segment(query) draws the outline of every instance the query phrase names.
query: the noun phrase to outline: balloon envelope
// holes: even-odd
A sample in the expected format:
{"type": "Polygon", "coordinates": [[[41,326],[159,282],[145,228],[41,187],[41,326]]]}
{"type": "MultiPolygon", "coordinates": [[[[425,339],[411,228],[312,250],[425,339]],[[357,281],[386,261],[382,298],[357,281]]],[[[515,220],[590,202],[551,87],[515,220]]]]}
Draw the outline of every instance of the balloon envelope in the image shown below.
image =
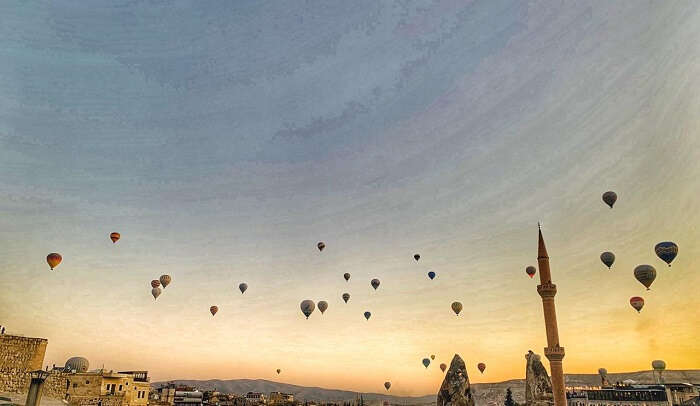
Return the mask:
{"type": "Polygon", "coordinates": [[[379,287],[380,283],[380,280],[375,278],[371,280],[371,285],[375,290],[379,287]]]}
{"type": "Polygon", "coordinates": [[[154,288],[160,287],[160,281],[158,280],[152,280],[150,283],[153,289],[154,288]]]}
{"type": "Polygon", "coordinates": [[[281,373],[281,369],[277,369],[276,371],[278,375],[279,374],[281,373]]]}
{"type": "Polygon", "coordinates": [[[441,363],[440,365],[440,369],[442,370],[443,373],[446,370],[447,366],[445,363],[441,363]]]}
{"type": "Polygon", "coordinates": [[[483,374],[483,373],[486,368],[486,364],[484,363],[479,363],[477,366],[480,372],[483,374]]]}
{"type": "Polygon", "coordinates": [[[632,307],[639,312],[641,311],[644,305],[644,300],[642,297],[634,296],[636,297],[631,297],[629,302],[632,307]]]}
{"type": "Polygon", "coordinates": [[[211,306],[210,308],[210,312],[212,315],[213,317],[218,311],[218,306],[211,306]]]}
{"type": "Polygon", "coordinates": [[[154,298],[154,300],[158,298],[158,296],[162,293],[161,288],[157,287],[153,287],[152,291],[151,292],[154,298]]]}
{"type": "Polygon", "coordinates": [[[661,360],[655,360],[653,361],[652,362],[652,368],[655,370],[664,370],[666,369],[666,365],[665,361],[661,360]]]}
{"type": "Polygon", "coordinates": [[[430,357],[432,361],[433,360],[435,359],[435,355],[431,355],[430,357]]]}
{"type": "Polygon", "coordinates": [[[531,279],[536,273],[536,268],[533,266],[529,266],[527,267],[526,268],[526,273],[531,279]]]}
{"type": "Polygon", "coordinates": [[[350,281],[349,280],[351,276],[351,274],[349,273],[344,273],[344,275],[343,276],[346,281],[350,281]]]}
{"type": "Polygon", "coordinates": [[[315,305],[313,301],[306,299],[308,300],[304,300],[300,303],[300,307],[302,312],[306,317],[308,320],[308,317],[312,314],[315,309],[315,305]]]}
{"type": "Polygon", "coordinates": [[[317,247],[319,251],[323,251],[323,250],[325,247],[325,243],[323,242],[318,242],[317,245],[317,247]]]}
{"type": "Polygon", "coordinates": [[[369,311],[365,311],[367,312],[364,312],[364,316],[368,321],[371,316],[371,313],[369,311]]]}
{"type": "Polygon", "coordinates": [[[436,275],[435,272],[431,271],[428,272],[428,277],[432,280],[434,279],[436,275]]]}
{"type": "Polygon", "coordinates": [[[456,315],[459,315],[463,307],[461,303],[459,302],[453,302],[451,306],[452,310],[454,311],[456,315]]]}
{"type": "Polygon", "coordinates": [[[165,288],[171,283],[172,279],[170,275],[165,274],[160,276],[159,280],[164,289],[165,288]]]}
{"type": "Polygon", "coordinates": [[[668,241],[666,242],[662,242],[658,243],[655,247],[655,252],[657,256],[669,265],[670,268],[672,262],[677,255],[678,251],[678,246],[672,242],[668,241]]]}
{"type": "Polygon", "coordinates": [[[384,383],[384,388],[385,386],[386,390],[389,390],[391,386],[391,383],[388,381],[384,383]]]}
{"type": "Polygon", "coordinates": [[[600,256],[600,260],[610,269],[613,264],[615,260],[615,255],[611,252],[603,252],[600,256]]]}
{"type": "Polygon", "coordinates": [[[239,286],[239,290],[240,290],[242,294],[246,291],[248,287],[247,283],[240,283],[239,286]]]}
{"type": "Polygon", "coordinates": [[[615,203],[617,199],[617,197],[616,193],[612,191],[607,191],[609,192],[605,192],[602,196],[602,199],[611,209],[615,203]]]}
{"type": "Polygon", "coordinates": [[[342,295],[342,299],[343,299],[346,304],[350,298],[350,294],[349,293],[345,293],[342,295]]]}
{"type": "Polygon", "coordinates": [[[62,256],[60,254],[56,253],[49,253],[46,258],[47,262],[49,265],[51,270],[52,270],[60,264],[62,260],[62,256]]]}
{"type": "Polygon", "coordinates": [[[317,305],[318,307],[318,308],[322,314],[325,312],[328,307],[328,303],[325,301],[319,301],[317,305]]]}
{"type": "Polygon", "coordinates": [[[425,357],[422,361],[422,363],[425,367],[426,369],[430,364],[430,359],[426,358],[425,357]]]}
{"type": "Polygon", "coordinates": [[[413,256],[416,261],[418,261],[420,258],[420,254],[414,254],[414,256],[413,256]]]}
{"type": "Polygon", "coordinates": [[[634,273],[635,278],[641,283],[649,290],[650,287],[656,277],[656,271],[654,267],[650,265],[640,265],[635,268],[634,273]]]}
{"type": "Polygon", "coordinates": [[[110,235],[110,238],[114,244],[115,243],[120,239],[120,233],[116,232],[112,232],[110,235]]]}

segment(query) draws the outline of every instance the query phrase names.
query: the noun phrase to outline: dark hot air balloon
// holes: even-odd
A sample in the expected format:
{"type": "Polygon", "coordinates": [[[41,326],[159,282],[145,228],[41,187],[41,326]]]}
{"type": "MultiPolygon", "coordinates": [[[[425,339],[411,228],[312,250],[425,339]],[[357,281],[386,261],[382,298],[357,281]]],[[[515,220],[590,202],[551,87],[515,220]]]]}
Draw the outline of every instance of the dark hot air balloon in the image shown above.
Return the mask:
{"type": "Polygon", "coordinates": [[[453,302],[451,305],[452,310],[453,310],[456,315],[459,315],[462,310],[463,307],[461,303],[459,302],[453,302]]]}
{"type": "Polygon", "coordinates": [[[678,253],[678,246],[674,243],[669,241],[667,242],[662,242],[658,243],[655,247],[655,252],[658,257],[668,264],[669,268],[671,266],[671,262],[674,260],[678,253]]]}
{"type": "Polygon", "coordinates": [[[322,314],[325,312],[328,307],[328,303],[325,301],[319,301],[317,304],[318,309],[319,309],[322,314]]]}
{"type": "Polygon", "coordinates": [[[445,373],[445,371],[447,367],[448,366],[444,363],[441,363],[440,366],[439,366],[443,373],[444,371],[445,373]]]}
{"type": "Polygon", "coordinates": [[[631,297],[629,301],[631,306],[636,310],[640,313],[644,305],[644,300],[642,297],[634,296],[636,297],[631,297]]]}
{"type": "Polygon", "coordinates": [[[303,300],[300,305],[301,310],[302,312],[306,317],[308,319],[315,309],[315,305],[313,301],[306,299],[308,300],[303,300]]]}
{"type": "Polygon", "coordinates": [[[615,255],[611,252],[603,252],[600,256],[600,260],[610,269],[613,264],[615,260],[615,255]]]}
{"type": "Polygon", "coordinates": [[[380,283],[380,280],[375,278],[371,280],[371,285],[375,290],[379,287],[380,283]]]}
{"type": "Polygon", "coordinates": [[[388,381],[387,380],[384,384],[384,386],[388,392],[389,388],[390,390],[391,385],[392,384],[388,381]]]}
{"type": "Polygon", "coordinates": [[[317,245],[317,247],[319,251],[323,251],[323,250],[325,247],[325,243],[323,242],[318,242],[317,245]]]}
{"type": "Polygon", "coordinates": [[[486,364],[482,362],[483,363],[478,363],[477,367],[482,374],[485,370],[486,368],[486,364]]]}
{"type": "Polygon", "coordinates": [[[432,361],[433,360],[435,359],[435,355],[431,355],[430,357],[432,361]]]}
{"type": "Polygon", "coordinates": [[[612,209],[617,199],[617,195],[615,192],[611,191],[606,191],[602,196],[602,200],[612,209]]]}
{"type": "Polygon", "coordinates": [[[416,262],[417,261],[420,259],[420,254],[414,254],[414,256],[413,256],[416,262]]]}
{"type": "Polygon", "coordinates": [[[533,266],[530,266],[526,267],[526,274],[531,278],[533,278],[536,273],[536,268],[533,266]]]}
{"type": "Polygon", "coordinates": [[[371,313],[369,311],[365,311],[367,312],[364,312],[364,317],[367,319],[365,320],[369,320],[370,316],[371,318],[371,313]]]}
{"type": "Polygon", "coordinates": [[[430,364],[430,359],[426,358],[425,357],[422,361],[422,363],[427,369],[430,364]]]}
{"type": "Polygon", "coordinates": [[[159,287],[153,287],[151,292],[154,298],[154,300],[158,298],[162,292],[161,288],[159,287]]]}
{"type": "Polygon", "coordinates": [[[428,275],[428,276],[432,281],[435,278],[436,274],[435,272],[431,271],[429,271],[427,275],[428,275]]]}
{"type": "Polygon", "coordinates": [[[248,288],[248,287],[247,283],[240,283],[239,286],[239,290],[241,291],[241,295],[242,293],[243,295],[248,288]]]}
{"type": "Polygon", "coordinates": [[[281,369],[277,369],[276,371],[278,375],[279,374],[281,373],[281,369]]]}
{"type": "Polygon", "coordinates": [[[152,288],[156,288],[160,287],[160,281],[158,280],[153,280],[149,283],[151,284],[152,288]]]}
{"type": "Polygon", "coordinates": [[[51,270],[52,270],[60,264],[62,260],[62,256],[60,254],[56,253],[51,253],[47,255],[46,260],[51,270]]]}
{"type": "Polygon", "coordinates": [[[344,275],[343,276],[346,281],[350,281],[349,280],[351,276],[351,274],[349,273],[344,273],[344,275]]]}
{"type": "Polygon", "coordinates": [[[350,298],[350,294],[348,293],[343,293],[342,298],[343,299],[346,304],[350,298]]]}
{"type": "Polygon", "coordinates": [[[114,244],[115,243],[120,239],[120,233],[116,232],[112,232],[110,235],[110,238],[114,244]]]}
{"type": "Polygon", "coordinates": [[[172,279],[170,275],[165,274],[160,276],[159,280],[163,288],[167,288],[167,286],[171,283],[172,279]]]}
{"type": "Polygon", "coordinates": [[[637,280],[645,286],[648,291],[656,276],[656,271],[654,267],[650,265],[638,265],[634,270],[634,275],[637,280]]]}
{"type": "Polygon", "coordinates": [[[217,313],[219,309],[218,310],[218,306],[211,306],[210,308],[210,312],[214,317],[216,313],[217,313]]]}

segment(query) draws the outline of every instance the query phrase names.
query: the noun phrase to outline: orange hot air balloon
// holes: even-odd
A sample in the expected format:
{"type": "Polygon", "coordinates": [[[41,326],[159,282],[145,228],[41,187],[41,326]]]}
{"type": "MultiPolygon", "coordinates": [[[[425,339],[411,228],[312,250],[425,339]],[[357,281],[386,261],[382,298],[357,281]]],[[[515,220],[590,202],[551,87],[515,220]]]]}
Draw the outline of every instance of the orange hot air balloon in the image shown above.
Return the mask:
{"type": "Polygon", "coordinates": [[[443,373],[446,370],[447,366],[445,363],[441,363],[440,365],[440,369],[442,370],[443,373]]]}
{"type": "Polygon", "coordinates": [[[210,311],[213,317],[218,311],[218,306],[211,306],[210,309],[210,311]]]}
{"type": "Polygon", "coordinates": [[[152,288],[156,288],[160,287],[161,284],[159,280],[152,280],[151,283],[152,288]]]}
{"type": "Polygon", "coordinates": [[[642,297],[634,296],[636,297],[631,297],[629,302],[632,307],[640,313],[644,305],[644,300],[642,297]]]}
{"type": "Polygon", "coordinates": [[[486,364],[482,362],[483,363],[479,363],[477,366],[480,372],[483,374],[483,373],[486,368],[486,364]]]}
{"type": "Polygon", "coordinates": [[[62,257],[60,254],[56,253],[51,253],[47,255],[46,260],[51,270],[52,270],[59,265],[62,261],[62,257]]]}
{"type": "Polygon", "coordinates": [[[110,235],[110,238],[114,244],[115,243],[120,239],[120,233],[116,232],[112,232],[110,235]]]}

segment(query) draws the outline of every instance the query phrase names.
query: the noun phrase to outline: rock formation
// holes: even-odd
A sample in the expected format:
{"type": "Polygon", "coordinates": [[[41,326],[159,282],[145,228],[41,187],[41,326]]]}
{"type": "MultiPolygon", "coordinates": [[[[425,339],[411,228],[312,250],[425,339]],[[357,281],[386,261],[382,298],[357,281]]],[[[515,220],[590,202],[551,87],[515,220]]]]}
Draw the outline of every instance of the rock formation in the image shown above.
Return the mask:
{"type": "Polygon", "coordinates": [[[455,354],[438,393],[437,398],[437,406],[475,406],[470,384],[465,364],[459,355],[455,354]]]}
{"type": "Polygon", "coordinates": [[[525,356],[527,361],[526,368],[526,375],[525,392],[526,406],[549,406],[554,405],[551,381],[543,364],[539,355],[530,351],[525,356]]]}

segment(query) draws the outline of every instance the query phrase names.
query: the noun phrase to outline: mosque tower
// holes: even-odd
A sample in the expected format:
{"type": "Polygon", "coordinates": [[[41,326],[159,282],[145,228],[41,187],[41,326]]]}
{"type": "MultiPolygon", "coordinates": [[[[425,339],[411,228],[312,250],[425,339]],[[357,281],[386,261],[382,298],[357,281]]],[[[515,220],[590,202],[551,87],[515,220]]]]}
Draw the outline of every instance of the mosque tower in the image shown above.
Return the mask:
{"type": "Polygon", "coordinates": [[[557,290],[556,285],[552,283],[549,263],[549,259],[541,231],[540,225],[538,223],[538,264],[540,279],[540,285],[537,286],[537,290],[542,299],[545,322],[547,341],[547,345],[544,349],[545,356],[549,360],[553,394],[554,400],[554,406],[567,406],[562,361],[564,357],[565,353],[564,347],[560,346],[559,339],[555,305],[554,300],[557,290]]]}

